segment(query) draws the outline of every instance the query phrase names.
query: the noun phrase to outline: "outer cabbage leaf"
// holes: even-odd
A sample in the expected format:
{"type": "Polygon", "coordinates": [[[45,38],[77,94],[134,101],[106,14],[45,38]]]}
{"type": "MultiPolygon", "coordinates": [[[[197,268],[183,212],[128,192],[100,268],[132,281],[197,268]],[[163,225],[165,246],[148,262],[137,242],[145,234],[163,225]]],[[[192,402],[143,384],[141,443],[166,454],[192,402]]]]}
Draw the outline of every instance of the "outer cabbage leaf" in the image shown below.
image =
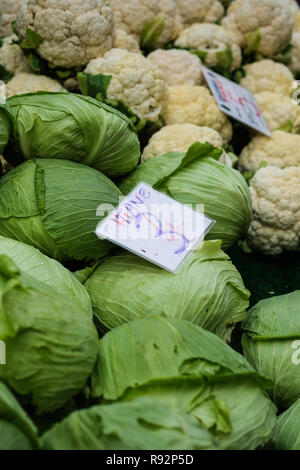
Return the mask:
{"type": "Polygon", "coordinates": [[[249,315],[243,326],[244,333],[243,338],[243,347],[245,355],[249,361],[260,373],[269,378],[273,382],[272,393],[272,398],[281,408],[287,408],[300,398],[300,290],[289,294],[271,298],[261,301],[249,311],[249,315]]]}
{"type": "Polygon", "coordinates": [[[114,249],[113,245],[106,241],[99,241],[94,232],[97,225],[106,215],[105,211],[98,216],[97,209],[102,203],[110,208],[118,205],[121,194],[117,187],[106,177],[95,170],[76,163],[60,160],[37,159],[33,161],[26,162],[8,173],[0,181],[0,235],[18,240],[35,247],[45,254],[60,261],[77,260],[97,261],[114,249]]]}
{"type": "Polygon", "coordinates": [[[0,382],[0,450],[31,450],[38,447],[37,429],[10,391],[5,385],[4,383],[0,382]]]}
{"type": "Polygon", "coordinates": [[[55,450],[179,450],[199,450],[214,449],[215,445],[212,438],[208,432],[200,426],[197,420],[191,416],[183,412],[174,413],[173,409],[150,396],[138,398],[130,403],[117,403],[100,406],[93,406],[92,408],[74,412],[60,423],[56,425],[43,436],[43,445],[46,449],[55,450]]]}
{"type": "Polygon", "coordinates": [[[74,94],[40,92],[15,96],[7,100],[6,106],[2,106],[0,130],[3,125],[2,113],[7,111],[7,104],[13,115],[14,133],[5,151],[6,158],[12,165],[34,158],[58,158],[86,164],[109,176],[117,177],[127,174],[135,168],[139,161],[140,151],[138,138],[132,122],[124,115],[112,108],[92,98],[74,94]]]}
{"type": "Polygon", "coordinates": [[[130,403],[141,397],[150,397],[159,401],[173,410],[174,414],[185,412],[197,419],[200,426],[205,427],[216,441],[218,446],[225,449],[253,449],[264,444],[269,438],[276,421],[276,409],[262,387],[269,384],[264,378],[258,375],[246,360],[214,335],[188,322],[178,320],[157,318],[135,320],[111,331],[100,340],[98,362],[93,375],[93,393],[105,402],[120,401],[130,403]]]}
{"type": "Polygon", "coordinates": [[[247,233],[251,222],[252,210],[251,196],[247,183],[239,172],[217,161],[223,151],[208,144],[194,143],[186,154],[175,152],[149,159],[128,176],[122,180],[119,186],[123,193],[127,194],[141,181],[148,183],[158,190],[165,193],[179,202],[192,205],[196,208],[197,205],[204,205],[205,215],[217,221],[215,225],[206,237],[208,239],[221,239],[223,243],[223,248],[227,249],[240,239],[244,238],[247,233]]]}
{"type": "Polygon", "coordinates": [[[86,290],[73,274],[56,261],[51,259],[44,255],[36,249],[30,246],[12,239],[5,238],[0,236],[0,255],[8,254],[13,261],[14,261],[21,271],[28,274],[37,280],[53,288],[63,295],[70,298],[74,302],[78,303],[82,309],[92,316],[91,300],[86,290]]]}
{"type": "Polygon", "coordinates": [[[91,373],[97,357],[97,333],[92,321],[78,305],[61,296],[54,290],[31,277],[20,272],[14,262],[7,255],[0,255],[0,340],[5,342],[6,348],[6,364],[0,367],[0,378],[5,382],[19,395],[36,408],[37,413],[51,412],[61,407],[82,389],[91,373]]]}
{"type": "Polygon", "coordinates": [[[98,268],[89,273],[85,286],[92,300],[94,313],[102,326],[111,329],[136,318],[147,317],[155,315],[165,317],[187,320],[213,332],[223,339],[229,341],[235,324],[246,317],[246,310],[249,304],[249,293],[245,288],[240,275],[228,257],[220,248],[221,241],[206,241],[201,250],[196,251],[190,255],[176,276],[138,257],[126,252],[122,252],[103,261],[98,268]]]}
{"type": "Polygon", "coordinates": [[[300,450],[300,400],[299,400],[285,412],[279,416],[272,438],[272,442],[273,446],[276,450],[300,450]]]}

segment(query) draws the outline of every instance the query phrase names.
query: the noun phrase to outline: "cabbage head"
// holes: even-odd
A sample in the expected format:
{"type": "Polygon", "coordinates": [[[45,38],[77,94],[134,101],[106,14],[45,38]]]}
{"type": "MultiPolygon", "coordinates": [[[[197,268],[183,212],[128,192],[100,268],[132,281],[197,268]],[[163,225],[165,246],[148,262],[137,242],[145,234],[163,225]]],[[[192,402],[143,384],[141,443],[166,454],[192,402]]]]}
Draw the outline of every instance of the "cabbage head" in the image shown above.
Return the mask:
{"type": "Polygon", "coordinates": [[[151,317],[132,321],[114,329],[103,337],[99,342],[99,352],[98,361],[92,377],[93,396],[103,403],[125,402],[130,403],[144,396],[160,401],[165,406],[173,408],[174,414],[185,412],[196,419],[211,435],[220,449],[251,450],[263,445],[268,441],[276,422],[276,408],[263,388],[269,383],[256,372],[244,358],[211,333],[187,321],[151,317]]]}
{"type": "Polygon", "coordinates": [[[241,276],[228,257],[220,248],[221,241],[209,241],[204,243],[202,249],[192,252],[177,274],[175,275],[140,258],[130,253],[123,251],[100,262],[99,266],[92,271],[84,284],[91,298],[95,316],[104,330],[114,328],[126,322],[153,315],[190,321],[216,334],[225,341],[230,341],[232,331],[237,323],[245,319],[250,295],[244,286],[241,276]]]}
{"type": "Polygon", "coordinates": [[[4,153],[6,160],[14,166],[32,158],[50,158],[70,160],[79,163],[86,164],[111,177],[117,177],[127,174],[137,166],[140,155],[139,141],[133,124],[126,116],[95,99],[74,94],[60,93],[40,92],[14,96],[8,99],[6,105],[0,106],[0,151],[2,140],[2,127],[7,124],[7,119],[10,118],[13,130],[10,136],[9,143],[4,153]]]}
{"type": "Polygon", "coordinates": [[[33,246],[50,257],[62,262],[71,260],[88,261],[98,261],[115,247],[107,241],[100,241],[94,232],[98,223],[107,213],[97,216],[97,209],[99,205],[104,204],[115,206],[119,204],[120,191],[108,178],[92,168],[64,160],[38,159],[26,162],[6,174],[0,181],[0,235],[20,241],[33,246]]]}
{"type": "Polygon", "coordinates": [[[28,275],[21,272],[11,258],[5,255],[0,255],[0,340],[6,344],[6,364],[0,366],[0,379],[4,382],[27,403],[33,406],[39,414],[53,411],[60,408],[74,396],[82,390],[93,369],[97,356],[97,333],[93,322],[79,306],[49,287],[28,275]]]}
{"type": "Polygon", "coordinates": [[[274,402],[281,408],[286,409],[298,399],[300,399],[300,291],[296,291],[288,294],[263,300],[251,309],[247,318],[243,325],[243,348],[245,356],[257,371],[272,380],[273,386],[271,395],[274,402]]]}
{"type": "Polygon", "coordinates": [[[32,450],[38,447],[37,429],[13,395],[4,383],[0,382],[0,450],[32,450]]]}
{"type": "Polygon", "coordinates": [[[238,241],[246,236],[251,222],[252,210],[251,195],[246,181],[239,172],[217,161],[224,150],[215,148],[210,144],[194,143],[186,154],[174,152],[150,159],[141,165],[129,175],[121,180],[119,187],[124,194],[128,194],[138,183],[143,182],[147,183],[180,203],[192,205],[196,209],[198,205],[204,205],[205,215],[215,220],[216,224],[208,234],[206,238],[211,240],[218,239],[222,240],[224,249],[228,249],[238,241]]]}
{"type": "Polygon", "coordinates": [[[279,416],[272,438],[272,443],[271,447],[277,450],[300,450],[300,398],[289,409],[279,416]]]}
{"type": "Polygon", "coordinates": [[[174,450],[206,450],[215,448],[215,444],[211,435],[199,423],[193,416],[183,412],[177,413],[169,406],[149,397],[141,397],[129,403],[115,403],[107,405],[100,405],[74,412],[47,432],[42,438],[43,448],[50,450],[174,450]]]}
{"type": "Polygon", "coordinates": [[[92,308],[90,298],[86,290],[73,274],[56,261],[45,256],[38,250],[30,246],[20,242],[0,236],[0,255],[9,254],[9,256],[15,263],[23,273],[27,273],[35,279],[42,282],[58,291],[58,293],[69,298],[80,306],[88,315],[92,316],[92,308]]]}

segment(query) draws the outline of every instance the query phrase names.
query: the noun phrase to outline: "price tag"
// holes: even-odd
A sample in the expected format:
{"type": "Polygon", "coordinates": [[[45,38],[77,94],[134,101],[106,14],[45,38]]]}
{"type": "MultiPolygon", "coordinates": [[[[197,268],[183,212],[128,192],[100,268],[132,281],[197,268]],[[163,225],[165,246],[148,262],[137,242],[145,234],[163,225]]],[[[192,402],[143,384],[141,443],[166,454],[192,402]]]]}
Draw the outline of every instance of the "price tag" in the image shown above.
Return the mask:
{"type": "Polygon", "coordinates": [[[214,96],[221,111],[246,125],[267,136],[271,137],[271,133],[264,119],[253,94],[248,90],[241,86],[229,80],[209,69],[202,67],[203,73],[211,91],[214,96]]]}
{"type": "Polygon", "coordinates": [[[181,204],[169,197],[155,190],[150,186],[141,182],[129,195],[122,200],[118,207],[109,214],[107,218],[98,224],[95,234],[101,239],[106,239],[147,260],[175,274],[191,251],[201,248],[202,241],[215,222],[204,215],[202,205],[193,210],[192,206],[181,204]]]}

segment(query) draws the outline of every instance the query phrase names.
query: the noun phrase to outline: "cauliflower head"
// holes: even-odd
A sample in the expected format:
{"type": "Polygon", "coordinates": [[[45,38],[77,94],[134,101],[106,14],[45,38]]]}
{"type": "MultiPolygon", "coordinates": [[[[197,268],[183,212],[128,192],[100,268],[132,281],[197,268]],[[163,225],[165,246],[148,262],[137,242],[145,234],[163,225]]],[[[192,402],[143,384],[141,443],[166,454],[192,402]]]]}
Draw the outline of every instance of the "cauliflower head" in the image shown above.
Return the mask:
{"type": "Polygon", "coordinates": [[[147,56],[148,59],[160,69],[168,86],[178,86],[187,84],[190,85],[200,85],[203,81],[203,76],[201,67],[202,63],[200,59],[195,55],[183,50],[173,49],[168,50],[158,49],[147,56]]]}
{"type": "Polygon", "coordinates": [[[15,20],[19,8],[27,3],[27,0],[1,0],[0,5],[0,37],[6,37],[11,36],[13,32],[11,27],[11,23],[15,20]]]}
{"type": "Polygon", "coordinates": [[[163,127],[162,129],[152,136],[148,144],[145,148],[142,155],[142,163],[153,157],[162,155],[171,152],[176,151],[185,153],[193,143],[197,142],[204,143],[208,142],[217,147],[222,147],[222,138],[219,133],[212,129],[207,127],[201,127],[190,124],[176,124],[163,127]]]}
{"type": "Polygon", "coordinates": [[[294,32],[292,38],[291,43],[292,47],[291,52],[291,59],[289,63],[289,67],[294,74],[298,74],[300,71],[300,32],[294,32]]]}
{"type": "Polygon", "coordinates": [[[257,52],[267,57],[271,57],[275,54],[290,41],[291,36],[294,24],[293,16],[285,9],[278,5],[277,0],[235,0],[230,5],[227,11],[227,15],[222,19],[222,24],[228,31],[239,45],[250,52],[257,52]]]}
{"type": "Polygon", "coordinates": [[[129,34],[124,30],[120,29],[116,29],[118,30],[115,30],[115,37],[114,44],[113,48],[122,49],[126,50],[130,52],[139,53],[141,53],[140,47],[138,42],[135,36],[129,34]]]}
{"type": "Polygon", "coordinates": [[[25,38],[27,27],[36,32],[43,40],[38,46],[37,51],[41,57],[58,67],[73,68],[85,66],[91,60],[102,55],[112,48],[114,40],[113,27],[113,17],[111,8],[102,0],[30,0],[18,11],[16,23],[18,32],[21,38],[25,38]]]}
{"type": "Polygon", "coordinates": [[[224,143],[228,143],[232,137],[232,127],[230,122],[226,115],[220,111],[216,102],[210,93],[208,89],[202,86],[198,86],[184,85],[185,86],[169,87],[169,104],[163,116],[167,125],[178,124],[193,124],[202,127],[209,127],[217,131],[222,137],[224,143]]]}
{"type": "Polygon", "coordinates": [[[13,34],[12,36],[8,37],[3,40],[3,44],[0,50],[0,64],[9,72],[13,75],[20,72],[30,72],[30,67],[27,59],[18,45],[13,43],[14,40],[17,39],[13,34]]]}
{"type": "Polygon", "coordinates": [[[158,24],[158,37],[155,37],[153,46],[158,47],[172,41],[177,37],[183,26],[181,16],[174,0],[111,0],[110,4],[113,12],[116,29],[121,29],[131,35],[135,36],[138,43],[147,26],[158,24]]]}
{"type": "Polygon", "coordinates": [[[8,98],[15,95],[27,93],[34,93],[39,91],[43,91],[54,92],[64,91],[64,89],[59,82],[48,77],[43,75],[38,75],[30,73],[25,73],[21,72],[16,74],[6,85],[6,97],[8,98]]]}
{"type": "Polygon", "coordinates": [[[266,91],[270,91],[284,95],[290,96],[293,89],[294,77],[290,70],[283,64],[275,62],[269,59],[264,60],[245,65],[244,68],[246,75],[245,77],[241,79],[240,84],[251,91],[255,94],[266,91]]]}
{"type": "Polygon", "coordinates": [[[158,120],[160,115],[164,113],[168,102],[168,90],[161,71],[149,60],[140,54],[133,53],[120,49],[112,49],[102,57],[92,60],[85,69],[85,73],[90,74],[100,74],[112,76],[106,92],[108,101],[119,101],[123,103],[135,114],[141,119],[154,122],[158,120]]]}
{"type": "Polygon", "coordinates": [[[191,24],[196,22],[199,23],[204,22],[213,23],[219,20],[223,17],[224,13],[224,8],[222,4],[219,0],[175,0],[179,10],[182,18],[185,25],[191,24]]]}
{"type": "Polygon", "coordinates": [[[201,52],[201,57],[205,65],[209,67],[221,67],[225,69],[232,70],[238,68],[241,64],[242,58],[241,49],[233,40],[226,30],[226,29],[219,25],[207,23],[196,23],[184,30],[179,36],[175,43],[176,46],[201,52]]]}
{"type": "Polygon", "coordinates": [[[248,244],[252,248],[267,255],[278,255],[285,251],[290,252],[298,250],[300,246],[300,167],[291,167],[283,169],[275,166],[269,166],[258,170],[251,182],[250,188],[253,204],[253,218],[248,235],[248,244]]]}
{"type": "Polygon", "coordinates": [[[274,131],[279,129],[288,131],[295,134],[300,133],[300,107],[294,103],[292,99],[286,96],[267,91],[256,94],[255,97],[264,118],[270,130],[274,131]]]}
{"type": "Polygon", "coordinates": [[[243,150],[239,159],[239,167],[240,171],[248,171],[255,172],[263,165],[274,165],[281,167],[300,166],[300,135],[292,134],[282,131],[274,131],[271,138],[261,135],[253,138],[247,146],[243,150]]]}

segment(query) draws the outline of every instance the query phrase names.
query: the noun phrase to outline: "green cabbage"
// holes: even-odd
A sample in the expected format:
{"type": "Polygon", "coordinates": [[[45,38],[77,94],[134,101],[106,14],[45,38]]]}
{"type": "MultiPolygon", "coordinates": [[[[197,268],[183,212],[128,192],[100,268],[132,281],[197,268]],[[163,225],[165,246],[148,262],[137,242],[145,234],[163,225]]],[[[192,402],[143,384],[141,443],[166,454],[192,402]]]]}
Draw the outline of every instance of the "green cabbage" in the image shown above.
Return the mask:
{"type": "Polygon", "coordinates": [[[109,176],[114,177],[125,175],[134,169],[138,163],[140,154],[139,141],[134,127],[130,120],[125,116],[112,108],[91,98],[75,94],[38,92],[29,94],[15,96],[7,100],[7,104],[0,107],[0,152],[3,145],[1,135],[1,130],[8,117],[12,120],[13,130],[9,143],[5,150],[5,157],[12,166],[33,158],[58,158],[86,164],[109,176]]]}
{"type": "Polygon", "coordinates": [[[54,260],[47,257],[34,248],[21,242],[6,238],[0,236],[0,255],[8,254],[22,272],[29,274],[38,281],[42,282],[58,291],[61,294],[69,298],[80,305],[79,306],[92,317],[92,310],[90,297],[85,289],[75,276],[60,264],[54,260]]]}
{"type": "Polygon", "coordinates": [[[61,407],[84,387],[93,369],[97,355],[97,333],[92,321],[80,307],[65,297],[59,295],[56,291],[26,274],[20,272],[15,263],[7,255],[0,255],[0,340],[6,344],[6,364],[0,366],[0,378],[28,403],[34,406],[39,414],[53,411],[61,407]]]}
{"type": "Polygon", "coordinates": [[[119,204],[120,191],[110,180],[99,172],[86,166],[67,161],[51,159],[39,159],[26,162],[6,174],[0,181],[0,235],[18,240],[35,247],[45,254],[60,261],[77,260],[98,260],[114,248],[108,241],[99,241],[94,232],[98,223],[107,213],[97,217],[96,211],[99,205],[104,204],[115,206],[119,204]]]}
{"type": "Polygon", "coordinates": [[[202,249],[194,252],[190,255],[176,276],[138,257],[126,252],[122,252],[107,259],[91,272],[85,283],[86,288],[92,300],[94,314],[103,327],[110,329],[139,317],[160,316],[187,320],[205,328],[215,333],[223,339],[229,341],[235,324],[246,317],[246,310],[249,304],[249,293],[245,288],[240,275],[225,253],[220,249],[221,241],[210,241],[204,243],[202,249]]]}
{"type": "Polygon", "coordinates": [[[144,182],[149,184],[159,191],[163,192],[179,202],[195,206],[203,204],[206,215],[217,222],[209,233],[207,239],[219,239],[223,241],[223,248],[227,249],[246,236],[251,222],[252,211],[250,191],[242,175],[237,171],[217,161],[223,151],[214,147],[210,144],[194,143],[186,154],[175,152],[150,159],[141,165],[133,172],[122,180],[119,187],[124,194],[128,194],[139,182],[144,182]]]}
{"type": "Polygon", "coordinates": [[[272,448],[275,448],[277,450],[300,450],[300,400],[299,400],[285,412],[279,416],[272,439],[272,448]]]}
{"type": "Polygon", "coordinates": [[[276,422],[276,408],[264,390],[264,385],[268,385],[267,381],[256,373],[245,359],[213,334],[197,326],[181,320],[156,318],[134,320],[119,327],[106,334],[99,342],[99,354],[97,366],[92,377],[93,395],[103,402],[119,401],[128,403],[145,396],[150,397],[173,409],[174,414],[185,412],[197,419],[200,425],[209,431],[219,447],[223,449],[254,449],[266,443],[269,439],[276,422]]]}
{"type": "Polygon", "coordinates": [[[243,338],[243,345],[244,353],[248,360],[260,373],[269,378],[273,382],[272,393],[272,398],[279,407],[283,408],[287,408],[300,398],[300,291],[296,291],[292,293],[260,301],[259,303],[250,310],[249,315],[243,326],[244,333],[243,338]]]}
{"type": "Polygon", "coordinates": [[[36,428],[8,388],[0,381],[0,450],[31,450],[38,447],[37,429],[36,428]]]}
{"type": "Polygon", "coordinates": [[[177,450],[199,450],[214,449],[215,445],[209,433],[201,427],[195,418],[183,412],[176,414],[171,407],[149,397],[141,397],[129,403],[117,403],[100,406],[93,406],[92,408],[74,412],[64,420],[56,425],[43,436],[42,440],[44,448],[52,450],[177,450]]]}

